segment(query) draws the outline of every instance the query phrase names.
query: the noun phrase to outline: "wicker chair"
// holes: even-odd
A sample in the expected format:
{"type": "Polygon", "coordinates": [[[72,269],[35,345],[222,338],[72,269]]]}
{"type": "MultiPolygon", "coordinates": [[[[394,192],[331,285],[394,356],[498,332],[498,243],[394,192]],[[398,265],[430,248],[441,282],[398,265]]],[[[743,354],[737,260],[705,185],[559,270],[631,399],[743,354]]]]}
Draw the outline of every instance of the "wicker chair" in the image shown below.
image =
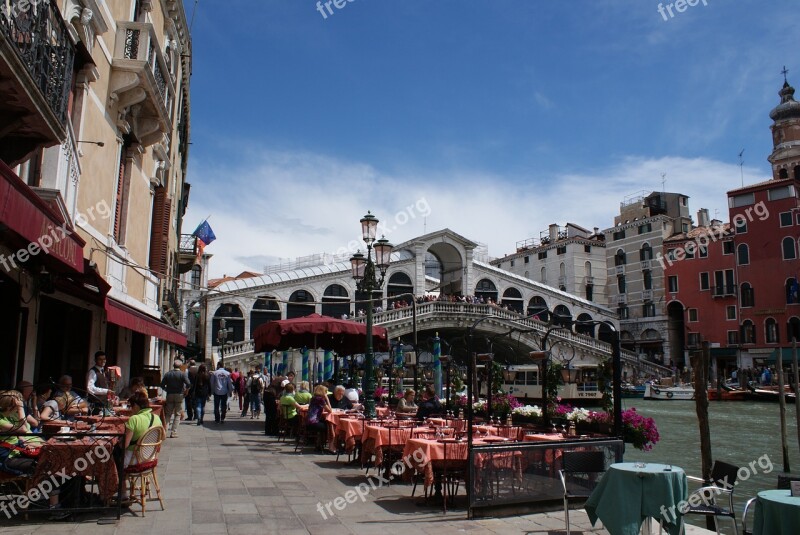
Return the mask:
{"type": "Polygon", "coordinates": [[[139,503],[142,509],[142,515],[145,516],[147,499],[153,499],[151,493],[151,483],[156,493],[156,497],[160,504],[162,511],[165,509],[158,482],[156,472],[161,445],[165,437],[165,430],[160,424],[149,428],[139,440],[134,449],[133,456],[135,463],[128,466],[124,469],[124,477],[129,488],[130,498],[139,503]]]}

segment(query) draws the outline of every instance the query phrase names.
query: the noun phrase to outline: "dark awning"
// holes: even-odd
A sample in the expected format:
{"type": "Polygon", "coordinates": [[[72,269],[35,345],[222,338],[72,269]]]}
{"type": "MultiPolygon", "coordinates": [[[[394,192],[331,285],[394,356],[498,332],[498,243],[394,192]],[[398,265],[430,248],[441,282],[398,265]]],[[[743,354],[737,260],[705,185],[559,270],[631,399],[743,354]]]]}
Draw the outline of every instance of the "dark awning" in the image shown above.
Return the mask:
{"type": "Polygon", "coordinates": [[[107,298],[105,305],[107,321],[125,328],[166,341],[184,348],[187,343],[187,339],[186,334],[154,318],[149,316],[115,300],[107,298]]]}
{"type": "Polygon", "coordinates": [[[23,182],[4,162],[0,161],[0,226],[5,226],[28,244],[38,244],[22,254],[27,257],[37,255],[58,260],[59,263],[78,273],[82,273],[84,268],[83,248],[85,244],[84,240],[73,231],[70,224],[61,220],[51,207],[23,182]]]}

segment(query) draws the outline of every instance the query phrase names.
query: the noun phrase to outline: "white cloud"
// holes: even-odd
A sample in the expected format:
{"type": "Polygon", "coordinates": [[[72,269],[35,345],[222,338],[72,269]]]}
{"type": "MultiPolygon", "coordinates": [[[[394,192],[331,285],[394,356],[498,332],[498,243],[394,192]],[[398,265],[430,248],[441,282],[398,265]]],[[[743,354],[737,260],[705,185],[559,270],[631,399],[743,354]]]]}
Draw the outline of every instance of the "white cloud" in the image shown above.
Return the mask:
{"type": "MultiPolygon", "coordinates": [[[[244,270],[261,271],[265,262],[364,246],[360,239],[359,219],[369,210],[387,224],[387,237],[393,244],[446,227],[472,240],[488,244],[490,255],[499,256],[515,251],[515,242],[539,235],[549,224],[573,222],[588,228],[609,228],[623,198],[640,190],[661,190],[661,173],[666,173],[666,191],[688,194],[693,215],[700,208],[709,208],[711,216],[727,221],[726,191],[741,186],[739,166],[701,158],[690,159],[674,156],[655,159],[629,156],[606,169],[589,169],[585,173],[548,176],[502,176],[466,169],[458,171],[408,171],[384,172],[362,162],[349,162],[309,153],[265,150],[242,153],[229,168],[197,164],[192,172],[194,186],[184,226],[193,228],[207,214],[218,239],[205,250],[214,255],[211,265],[211,276],[234,275],[244,270]],[[217,186],[223,176],[225,186],[217,186]]],[[[744,184],[767,179],[760,170],[744,167],[744,184]]]]}

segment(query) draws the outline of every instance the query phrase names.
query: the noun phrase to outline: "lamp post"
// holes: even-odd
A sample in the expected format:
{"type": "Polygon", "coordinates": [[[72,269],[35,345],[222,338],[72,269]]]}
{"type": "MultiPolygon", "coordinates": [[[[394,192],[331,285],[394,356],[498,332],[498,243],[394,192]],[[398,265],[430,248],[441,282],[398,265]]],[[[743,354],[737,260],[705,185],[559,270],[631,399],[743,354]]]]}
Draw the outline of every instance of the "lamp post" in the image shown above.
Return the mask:
{"type": "Polygon", "coordinates": [[[352,275],[359,291],[367,293],[366,328],[367,334],[364,371],[366,378],[364,387],[365,403],[365,417],[374,419],[376,415],[374,396],[375,392],[375,375],[374,370],[375,362],[372,333],[373,321],[373,292],[382,287],[390,261],[392,246],[384,237],[376,241],[377,228],[379,220],[369,212],[360,221],[362,228],[362,237],[367,247],[366,257],[358,251],[351,259],[352,275]],[[373,249],[375,253],[375,260],[371,259],[373,249]]]}
{"type": "Polygon", "coordinates": [[[220,323],[220,328],[218,332],[218,341],[221,347],[220,352],[220,362],[224,368],[224,350],[228,335],[228,331],[226,327],[226,320],[221,318],[220,323]]]}

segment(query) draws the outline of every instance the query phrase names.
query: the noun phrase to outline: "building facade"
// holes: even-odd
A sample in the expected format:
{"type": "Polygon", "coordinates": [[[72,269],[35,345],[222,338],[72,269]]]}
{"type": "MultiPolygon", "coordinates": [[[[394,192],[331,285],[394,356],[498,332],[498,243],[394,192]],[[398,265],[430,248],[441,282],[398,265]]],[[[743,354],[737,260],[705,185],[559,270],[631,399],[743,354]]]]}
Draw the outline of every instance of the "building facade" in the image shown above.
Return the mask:
{"type": "Polygon", "coordinates": [[[3,205],[2,222],[9,229],[0,235],[0,251],[6,260],[2,270],[3,352],[13,364],[4,384],[23,379],[46,381],[67,373],[75,376],[79,386],[96,350],[106,350],[109,365],[121,366],[125,382],[131,375],[160,375],[161,367],[185,342],[177,296],[178,275],[194,264],[191,254],[178,255],[183,213],[188,201],[189,185],[186,180],[190,107],[191,41],[181,0],[68,0],[45,2],[0,0],[0,151],[3,205]]]}
{"type": "Polygon", "coordinates": [[[659,259],[662,254],[664,240],[679,232],[687,232],[691,227],[687,196],[675,193],[655,192],[634,195],[620,204],[620,214],[615,216],[614,227],[605,229],[608,306],[617,310],[619,314],[622,344],[623,348],[639,353],[643,358],[667,365],[684,366],[683,362],[669,359],[670,353],[666,307],[664,269],[659,259]]]}
{"type": "Polygon", "coordinates": [[[532,238],[517,243],[517,252],[491,261],[491,264],[511,272],[594,302],[607,303],[605,268],[606,258],[604,236],[596,227],[593,232],[572,223],[568,223],[563,228],[556,224],[551,224],[547,230],[540,233],[539,239],[532,238]]]}

